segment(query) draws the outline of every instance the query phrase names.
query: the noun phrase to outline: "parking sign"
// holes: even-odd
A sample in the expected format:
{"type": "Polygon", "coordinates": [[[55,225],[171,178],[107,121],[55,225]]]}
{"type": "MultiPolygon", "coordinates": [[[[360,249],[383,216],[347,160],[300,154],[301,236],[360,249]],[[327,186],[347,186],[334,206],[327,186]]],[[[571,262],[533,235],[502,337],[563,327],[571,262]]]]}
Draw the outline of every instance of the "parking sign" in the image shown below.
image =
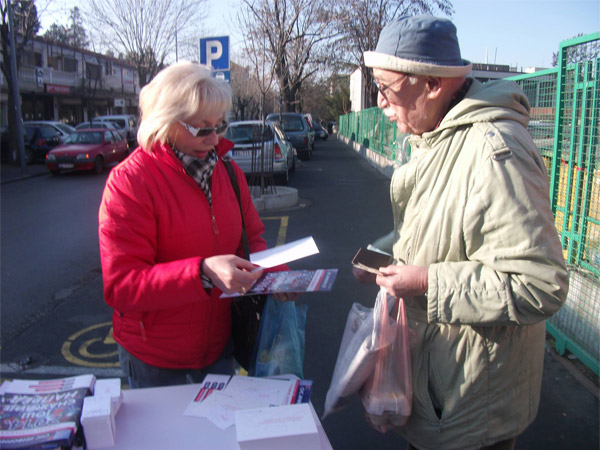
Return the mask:
{"type": "Polygon", "coordinates": [[[202,38],[200,38],[200,63],[210,66],[215,70],[225,71],[230,69],[229,64],[229,36],[202,38]]]}

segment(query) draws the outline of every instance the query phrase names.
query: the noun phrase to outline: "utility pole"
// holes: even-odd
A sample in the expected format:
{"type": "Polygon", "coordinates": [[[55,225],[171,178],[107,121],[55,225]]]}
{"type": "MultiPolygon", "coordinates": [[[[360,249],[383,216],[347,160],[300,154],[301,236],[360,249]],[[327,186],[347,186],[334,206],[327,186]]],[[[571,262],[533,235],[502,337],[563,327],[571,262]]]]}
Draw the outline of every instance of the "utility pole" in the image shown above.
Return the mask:
{"type": "Polygon", "coordinates": [[[9,40],[11,51],[11,59],[10,63],[12,76],[11,90],[12,90],[15,108],[16,121],[15,121],[17,137],[17,144],[20,162],[21,170],[25,172],[26,170],[24,146],[22,127],[22,120],[20,99],[19,90],[18,76],[16,64],[16,47],[14,37],[14,25],[12,5],[10,0],[8,0],[7,6],[8,8],[9,30],[9,40]]]}

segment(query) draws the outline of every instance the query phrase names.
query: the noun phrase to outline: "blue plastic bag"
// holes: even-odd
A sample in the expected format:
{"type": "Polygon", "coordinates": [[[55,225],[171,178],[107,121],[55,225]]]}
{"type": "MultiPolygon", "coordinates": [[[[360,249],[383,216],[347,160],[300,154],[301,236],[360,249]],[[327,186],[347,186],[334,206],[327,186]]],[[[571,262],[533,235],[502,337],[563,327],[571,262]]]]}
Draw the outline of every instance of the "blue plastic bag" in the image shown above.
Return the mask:
{"type": "Polygon", "coordinates": [[[308,305],[304,304],[297,304],[293,301],[281,302],[269,295],[260,322],[258,345],[255,351],[255,356],[251,361],[249,375],[258,377],[285,374],[293,374],[303,379],[303,366],[305,347],[305,334],[306,316],[308,305]]]}

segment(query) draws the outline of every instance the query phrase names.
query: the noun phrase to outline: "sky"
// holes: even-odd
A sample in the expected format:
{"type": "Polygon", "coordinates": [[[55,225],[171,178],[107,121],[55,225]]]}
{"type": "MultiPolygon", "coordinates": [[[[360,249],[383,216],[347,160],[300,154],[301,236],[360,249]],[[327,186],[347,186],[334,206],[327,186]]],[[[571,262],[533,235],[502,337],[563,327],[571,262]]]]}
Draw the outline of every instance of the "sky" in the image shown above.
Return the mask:
{"type": "MultiPolygon", "coordinates": [[[[553,53],[558,52],[560,42],[575,37],[580,33],[587,34],[600,32],[600,0],[451,0],[455,11],[451,19],[457,27],[462,57],[472,62],[509,65],[519,70],[531,67],[544,68],[551,67],[553,53]]],[[[202,28],[207,37],[230,35],[232,56],[241,51],[243,38],[236,30],[234,17],[237,10],[241,4],[241,0],[206,0],[210,15],[202,28]]],[[[82,1],[74,0],[36,0],[37,7],[41,12],[43,29],[47,28],[54,22],[66,24],[69,10],[82,1]]]]}

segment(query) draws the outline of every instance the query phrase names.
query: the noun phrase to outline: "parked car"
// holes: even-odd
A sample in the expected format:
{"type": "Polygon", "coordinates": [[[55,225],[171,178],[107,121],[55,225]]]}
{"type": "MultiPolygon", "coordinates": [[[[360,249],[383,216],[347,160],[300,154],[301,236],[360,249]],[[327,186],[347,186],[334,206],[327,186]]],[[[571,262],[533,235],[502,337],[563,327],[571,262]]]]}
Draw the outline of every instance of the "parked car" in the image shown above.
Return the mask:
{"type": "Polygon", "coordinates": [[[305,117],[300,113],[295,113],[289,112],[287,113],[275,113],[269,114],[266,118],[267,121],[278,123],[280,127],[285,133],[286,136],[298,153],[299,157],[304,160],[310,160],[314,144],[314,134],[310,132],[308,124],[305,117]]]}
{"type": "Polygon", "coordinates": [[[133,115],[106,115],[104,116],[99,116],[94,118],[93,121],[110,121],[116,124],[118,129],[126,138],[129,144],[132,149],[137,146],[137,140],[138,122],[137,118],[133,115]]]}
{"type": "Polygon", "coordinates": [[[118,126],[114,122],[108,121],[91,121],[93,122],[86,121],[88,122],[83,122],[75,126],[76,131],[77,130],[93,128],[106,128],[114,130],[119,131],[118,126]]]}
{"type": "Polygon", "coordinates": [[[271,157],[273,162],[273,174],[279,183],[287,184],[289,180],[289,173],[295,170],[294,148],[278,125],[267,121],[263,133],[263,122],[258,120],[235,122],[230,124],[225,134],[226,138],[234,142],[235,146],[228,154],[240,167],[246,175],[253,175],[259,173],[261,166],[261,145],[264,141],[265,169],[269,168],[271,157]],[[253,165],[253,152],[255,160],[253,165]]]}
{"type": "Polygon", "coordinates": [[[328,139],[329,135],[329,134],[319,123],[315,123],[313,129],[314,127],[315,133],[315,137],[316,139],[320,139],[324,141],[328,139]]]}
{"type": "MultiPolygon", "coordinates": [[[[25,164],[30,164],[37,160],[43,160],[48,152],[53,148],[60,144],[62,135],[55,126],[47,124],[39,124],[23,123],[24,152],[25,164]]],[[[17,150],[13,148],[12,160],[17,161],[17,150]]]]}
{"type": "Polygon", "coordinates": [[[92,170],[100,174],[106,165],[123,160],[129,154],[129,148],[125,137],[118,131],[100,128],[94,129],[83,129],[75,131],[66,142],[50,151],[46,158],[46,165],[53,174],[57,174],[64,169],[92,170]]]}
{"type": "Polygon", "coordinates": [[[69,136],[69,135],[75,131],[74,127],[71,126],[62,122],[56,121],[24,121],[22,125],[29,125],[46,126],[50,127],[56,131],[59,137],[61,143],[65,141],[69,136]]]}

